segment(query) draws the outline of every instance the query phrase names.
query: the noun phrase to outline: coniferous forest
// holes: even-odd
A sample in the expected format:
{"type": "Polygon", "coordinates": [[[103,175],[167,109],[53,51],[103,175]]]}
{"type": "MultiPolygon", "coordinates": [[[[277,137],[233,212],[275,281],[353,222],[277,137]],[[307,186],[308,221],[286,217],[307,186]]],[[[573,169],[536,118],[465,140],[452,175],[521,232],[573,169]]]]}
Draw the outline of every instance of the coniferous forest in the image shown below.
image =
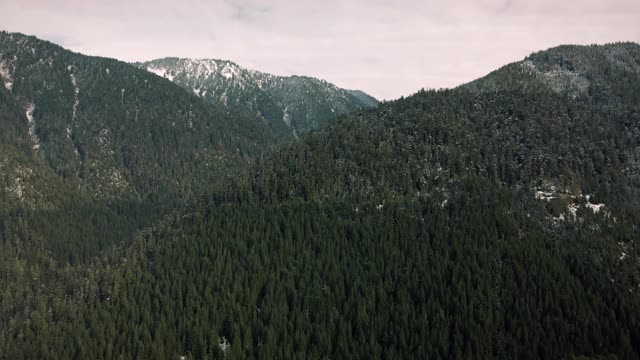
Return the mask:
{"type": "MultiPolygon", "coordinates": [[[[640,45],[629,42],[595,46],[563,46],[540,52],[455,89],[421,90],[409,97],[363,106],[339,91],[307,108],[306,123],[287,130],[281,110],[265,111],[256,119],[252,101],[237,101],[235,111],[225,111],[223,104],[185,90],[186,72],[173,83],[134,64],[76,54],[48,42],[18,34],[0,33],[0,60],[4,85],[0,90],[0,359],[223,359],[574,358],[638,359],[640,348],[640,45]],[[350,109],[328,120],[324,102],[336,101],[350,109]]],[[[278,89],[283,97],[299,99],[299,85],[278,89]]],[[[212,74],[207,86],[226,86],[219,74],[212,74]]],[[[306,86],[328,86],[311,79],[306,86]]]]}

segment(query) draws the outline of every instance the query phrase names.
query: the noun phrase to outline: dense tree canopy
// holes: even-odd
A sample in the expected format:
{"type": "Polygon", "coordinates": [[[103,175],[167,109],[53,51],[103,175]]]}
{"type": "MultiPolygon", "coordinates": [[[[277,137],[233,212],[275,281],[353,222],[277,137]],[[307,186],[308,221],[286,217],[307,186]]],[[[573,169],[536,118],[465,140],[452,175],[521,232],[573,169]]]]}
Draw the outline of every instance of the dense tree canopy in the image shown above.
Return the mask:
{"type": "MultiPolygon", "coordinates": [[[[139,124],[131,108],[114,105],[124,98],[90,79],[108,73],[78,72],[78,85],[95,84],[91,102],[77,107],[79,119],[93,106],[97,118],[84,117],[86,131],[109,124],[115,151],[104,158],[131,172],[132,192],[117,192],[105,197],[72,189],[105,189],[84,184],[95,178],[73,175],[74,147],[47,142],[43,127],[40,150],[34,151],[23,116],[24,101],[18,81],[11,92],[0,88],[1,125],[18,138],[1,133],[0,174],[6,191],[1,192],[0,227],[0,352],[5,359],[38,358],[347,358],[636,358],[640,355],[639,168],[640,115],[637,44],[616,44],[605,47],[564,47],[537,54],[460,88],[426,92],[339,117],[327,126],[259,156],[263,137],[202,123],[197,131],[175,132],[155,122],[190,119],[189,111],[212,114],[216,111],[169,82],[132,67],[102,59],[76,59],[78,70],[91,61],[109,65],[109,73],[137,83],[131,91],[140,104],[167,95],[139,124]],[[218,145],[225,162],[210,173],[194,154],[212,144],[218,145]],[[51,191],[16,202],[16,194],[33,188],[51,191]],[[99,98],[111,96],[113,105],[102,104],[99,98]],[[145,80],[155,84],[145,91],[145,80]],[[108,121],[126,118],[122,124],[108,121]]],[[[63,101],[73,106],[72,82],[63,101]]]]}

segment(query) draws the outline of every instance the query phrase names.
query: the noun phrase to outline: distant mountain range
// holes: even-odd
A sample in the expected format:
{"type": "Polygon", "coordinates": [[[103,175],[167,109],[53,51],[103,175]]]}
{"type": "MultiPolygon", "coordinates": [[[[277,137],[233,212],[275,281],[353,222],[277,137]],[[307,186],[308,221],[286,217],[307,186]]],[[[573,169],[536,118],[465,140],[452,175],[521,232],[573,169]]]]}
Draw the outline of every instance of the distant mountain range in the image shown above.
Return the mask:
{"type": "Polygon", "coordinates": [[[252,117],[268,126],[281,136],[291,135],[296,136],[325,124],[331,118],[362,108],[377,107],[377,100],[361,91],[345,90],[325,81],[310,77],[300,76],[282,77],[244,68],[230,61],[209,59],[164,58],[141,63],[135,65],[170,80],[205,100],[210,104],[223,107],[229,112],[252,117]]]}

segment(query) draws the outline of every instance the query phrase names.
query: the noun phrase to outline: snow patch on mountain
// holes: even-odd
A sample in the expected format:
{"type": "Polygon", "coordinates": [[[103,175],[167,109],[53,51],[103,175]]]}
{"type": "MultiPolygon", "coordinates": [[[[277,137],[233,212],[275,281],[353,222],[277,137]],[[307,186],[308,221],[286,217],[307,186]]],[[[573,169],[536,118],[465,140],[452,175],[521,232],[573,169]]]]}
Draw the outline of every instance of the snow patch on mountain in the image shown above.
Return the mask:
{"type": "Polygon", "coordinates": [[[283,120],[287,126],[287,127],[291,127],[291,117],[289,113],[288,112],[288,107],[285,107],[284,111],[283,112],[283,120]]]}
{"type": "Polygon", "coordinates": [[[14,180],[14,183],[7,187],[6,189],[8,193],[13,195],[20,200],[24,199],[23,198],[23,195],[25,191],[25,187],[21,178],[17,176],[14,180]]]}
{"type": "Polygon", "coordinates": [[[13,79],[10,73],[9,68],[4,62],[0,62],[0,77],[3,81],[5,88],[10,91],[12,90],[13,83],[13,79]]]}
{"type": "Polygon", "coordinates": [[[219,339],[219,343],[218,345],[221,351],[226,355],[226,353],[228,350],[230,346],[230,342],[223,336],[219,339]]]}
{"type": "Polygon", "coordinates": [[[229,60],[204,59],[164,58],[142,63],[135,63],[138,67],[169,79],[189,92],[207,100],[224,106],[228,111],[237,110],[247,110],[251,113],[271,114],[275,110],[283,113],[279,119],[270,119],[281,124],[276,126],[287,127],[293,136],[321,125],[331,117],[355,110],[360,107],[370,107],[371,99],[369,103],[361,102],[347,90],[341,89],[325,81],[303,76],[281,77],[242,67],[229,60]]]}
{"type": "Polygon", "coordinates": [[[173,73],[179,73],[188,79],[196,79],[203,80],[208,78],[214,74],[218,71],[218,64],[215,60],[205,59],[193,60],[195,59],[180,59],[182,66],[172,67],[173,73]]]}
{"type": "Polygon", "coordinates": [[[97,138],[97,139],[102,151],[108,151],[108,146],[110,143],[110,132],[107,128],[102,128],[100,132],[97,138]]]}
{"type": "MultiPolygon", "coordinates": [[[[79,165],[77,172],[78,175],[83,165],[83,161],[79,149],[79,145],[75,143],[73,133],[73,127],[75,127],[77,122],[77,111],[79,104],[79,97],[80,91],[77,80],[73,71],[73,66],[68,66],[67,69],[70,73],[69,74],[71,83],[73,88],[74,98],[72,109],[72,113],[71,126],[67,126],[66,131],[68,141],[70,142],[73,149],[75,155],[78,161],[79,165]]],[[[109,69],[107,68],[107,73],[109,73],[109,69]]]]}
{"type": "Polygon", "coordinates": [[[115,188],[125,188],[128,186],[128,182],[125,179],[121,172],[116,168],[112,168],[110,172],[109,171],[108,179],[111,186],[115,188]]]}
{"type": "Polygon", "coordinates": [[[174,77],[170,74],[168,72],[166,68],[158,67],[151,67],[151,66],[146,68],[146,70],[159,76],[166,78],[171,81],[173,81],[174,77]]]}
{"type": "MultiPolygon", "coordinates": [[[[79,95],[80,91],[78,87],[76,78],[74,74],[70,72],[70,78],[74,91],[74,101],[72,111],[72,122],[74,122],[76,117],[77,109],[77,108],[79,104],[79,95]]],[[[72,67],[70,65],[67,70],[71,71],[72,67]]]]}
{"type": "Polygon", "coordinates": [[[27,118],[28,122],[28,126],[29,134],[34,144],[33,147],[34,150],[38,150],[40,147],[40,140],[36,133],[36,123],[34,118],[35,104],[31,102],[27,107],[25,114],[27,118]]]}
{"type": "Polygon", "coordinates": [[[553,192],[548,191],[544,191],[538,190],[537,192],[536,190],[535,197],[538,201],[539,200],[549,201],[556,198],[553,193],[553,192]]]}
{"type": "Polygon", "coordinates": [[[586,207],[590,209],[595,213],[597,213],[606,205],[604,204],[597,204],[588,203],[587,202],[586,207]]]}
{"type": "Polygon", "coordinates": [[[580,73],[566,69],[557,66],[546,71],[540,70],[532,60],[524,60],[521,64],[526,71],[538,77],[548,86],[554,91],[558,93],[562,93],[567,92],[574,98],[581,94],[586,93],[590,85],[590,81],[580,73]]]}
{"type": "Polygon", "coordinates": [[[555,185],[546,184],[542,189],[538,189],[534,194],[535,199],[547,202],[556,201],[565,201],[566,203],[568,214],[568,218],[563,214],[559,214],[559,216],[554,218],[555,221],[574,220],[582,221],[583,220],[578,218],[578,210],[582,208],[591,210],[595,214],[601,213],[608,218],[612,215],[604,209],[606,205],[602,203],[598,204],[592,203],[593,195],[587,194],[579,194],[575,195],[570,193],[568,189],[562,190],[558,189],[555,185]]]}
{"type": "Polygon", "coordinates": [[[29,168],[18,166],[15,170],[15,177],[12,183],[8,185],[5,189],[7,192],[22,202],[26,193],[26,187],[25,180],[30,177],[33,172],[34,171],[29,168]]]}
{"type": "Polygon", "coordinates": [[[238,75],[238,69],[230,64],[226,64],[220,73],[221,75],[227,79],[232,79],[233,77],[238,75]]]}

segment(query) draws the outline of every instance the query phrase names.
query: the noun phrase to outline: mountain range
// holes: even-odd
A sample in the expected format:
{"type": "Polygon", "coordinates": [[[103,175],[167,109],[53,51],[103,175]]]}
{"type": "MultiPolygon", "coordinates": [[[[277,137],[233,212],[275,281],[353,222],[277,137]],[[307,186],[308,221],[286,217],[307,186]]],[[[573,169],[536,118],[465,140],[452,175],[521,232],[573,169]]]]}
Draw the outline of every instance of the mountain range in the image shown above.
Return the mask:
{"type": "Polygon", "coordinates": [[[135,64],[74,54],[55,45],[18,34],[0,33],[0,73],[5,85],[0,91],[0,205],[0,264],[2,268],[0,310],[0,352],[7,358],[450,358],[637,358],[640,353],[640,255],[638,236],[640,214],[640,45],[633,43],[558,47],[538,52],[455,89],[421,90],[410,96],[381,104],[362,92],[344,90],[314,78],[274,76],[244,69],[229,61],[168,58],[135,64]]]}
{"type": "Polygon", "coordinates": [[[202,89],[198,97],[150,73],[114,59],[89,57],[73,53],[48,42],[18,34],[0,33],[0,42],[4,101],[7,121],[2,121],[6,165],[2,189],[6,198],[36,206],[52,206],[56,197],[29,179],[45,180],[44,187],[80,193],[98,199],[123,198],[145,199],[156,194],[175,196],[192,195],[215,175],[231,173],[229,168],[246,165],[271,145],[318,126],[329,120],[330,116],[376,104],[375,99],[360,95],[366,102],[326,82],[306,77],[281,78],[240,68],[231,62],[162,60],[148,64],[147,68],[168,76],[181,86],[194,86],[202,89]],[[163,64],[169,67],[166,73],[159,70],[163,64]]]}

